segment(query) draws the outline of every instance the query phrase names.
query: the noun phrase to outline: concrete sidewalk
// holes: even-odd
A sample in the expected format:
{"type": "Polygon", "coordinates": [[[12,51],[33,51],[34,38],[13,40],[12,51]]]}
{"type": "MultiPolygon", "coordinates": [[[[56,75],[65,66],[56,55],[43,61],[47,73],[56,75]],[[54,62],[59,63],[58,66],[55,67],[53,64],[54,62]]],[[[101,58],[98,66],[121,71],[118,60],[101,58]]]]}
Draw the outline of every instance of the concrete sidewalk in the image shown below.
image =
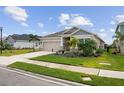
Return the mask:
{"type": "Polygon", "coordinates": [[[72,71],[77,72],[89,74],[94,75],[105,77],[116,78],[120,79],[124,79],[124,72],[122,71],[116,71],[106,70],[94,68],[81,67],[77,66],[73,66],[61,64],[46,62],[41,61],[37,61],[26,59],[24,60],[23,61],[23,62],[28,63],[34,64],[47,67],[61,69],[72,71]]]}

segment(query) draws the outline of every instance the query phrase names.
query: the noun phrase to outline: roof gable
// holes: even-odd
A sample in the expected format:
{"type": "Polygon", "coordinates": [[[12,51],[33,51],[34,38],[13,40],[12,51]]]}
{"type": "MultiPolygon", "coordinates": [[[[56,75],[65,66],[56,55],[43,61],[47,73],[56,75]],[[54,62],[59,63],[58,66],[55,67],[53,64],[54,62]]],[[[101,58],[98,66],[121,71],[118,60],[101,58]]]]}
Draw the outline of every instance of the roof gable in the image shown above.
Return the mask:
{"type": "Polygon", "coordinates": [[[66,34],[71,34],[80,29],[76,27],[74,27],[70,29],[63,33],[66,34]]]}
{"type": "Polygon", "coordinates": [[[65,30],[63,31],[62,31],[51,34],[44,36],[45,37],[58,37],[58,36],[63,34],[66,30],[65,30]]]}
{"type": "Polygon", "coordinates": [[[75,32],[75,31],[79,29],[80,28],[74,27],[70,29],[66,29],[63,31],[58,32],[44,36],[45,37],[57,37],[63,35],[71,34],[75,32]]]}
{"type": "Polygon", "coordinates": [[[92,35],[92,34],[84,30],[80,29],[80,30],[74,33],[73,35],[92,35]]]}

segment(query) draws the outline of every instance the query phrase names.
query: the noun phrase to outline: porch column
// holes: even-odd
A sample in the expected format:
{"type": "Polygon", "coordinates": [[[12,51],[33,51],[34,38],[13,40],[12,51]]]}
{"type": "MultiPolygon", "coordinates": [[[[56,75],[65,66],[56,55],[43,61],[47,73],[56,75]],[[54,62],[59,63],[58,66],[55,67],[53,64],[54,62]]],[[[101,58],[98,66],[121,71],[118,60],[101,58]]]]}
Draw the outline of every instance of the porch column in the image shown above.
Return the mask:
{"type": "Polygon", "coordinates": [[[63,47],[63,37],[61,37],[61,42],[60,46],[63,47]]]}

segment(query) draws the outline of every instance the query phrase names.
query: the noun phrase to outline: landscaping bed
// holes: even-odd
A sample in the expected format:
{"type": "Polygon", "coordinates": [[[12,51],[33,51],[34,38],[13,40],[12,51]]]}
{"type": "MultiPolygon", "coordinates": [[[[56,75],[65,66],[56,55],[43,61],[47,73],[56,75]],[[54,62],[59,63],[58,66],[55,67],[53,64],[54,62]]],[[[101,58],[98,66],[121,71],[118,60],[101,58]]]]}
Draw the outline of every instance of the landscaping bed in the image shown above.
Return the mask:
{"type": "Polygon", "coordinates": [[[71,81],[85,84],[100,86],[123,86],[124,84],[124,80],[122,79],[118,79],[110,78],[102,77],[91,75],[89,75],[81,73],[74,72],[65,70],[57,69],[50,68],[37,65],[35,65],[27,63],[19,62],[15,62],[17,63],[14,63],[8,66],[9,67],[15,68],[31,72],[39,74],[41,74],[54,77],[66,80],[70,80],[71,81]],[[81,79],[84,77],[88,77],[91,78],[91,81],[86,81],[81,79]]]}
{"type": "Polygon", "coordinates": [[[72,57],[74,58],[70,57],[66,57],[58,55],[53,54],[41,56],[33,58],[30,59],[34,60],[43,61],[47,62],[51,62],[56,63],[69,65],[80,66],[95,68],[98,68],[111,70],[124,71],[124,56],[120,55],[116,55],[104,52],[101,56],[97,57],[92,57],[94,56],[88,57],[72,57]],[[111,65],[100,64],[103,63],[107,63],[111,65]]]}

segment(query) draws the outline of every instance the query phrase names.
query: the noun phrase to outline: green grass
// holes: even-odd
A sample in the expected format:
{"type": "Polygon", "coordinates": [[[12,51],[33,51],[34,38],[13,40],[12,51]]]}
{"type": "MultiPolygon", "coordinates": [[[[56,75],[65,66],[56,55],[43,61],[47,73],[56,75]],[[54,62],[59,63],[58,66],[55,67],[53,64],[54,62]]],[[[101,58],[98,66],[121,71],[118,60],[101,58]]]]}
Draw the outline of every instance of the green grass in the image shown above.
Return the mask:
{"type": "Polygon", "coordinates": [[[31,64],[27,63],[19,62],[15,62],[17,63],[14,63],[8,66],[9,67],[15,68],[31,72],[39,74],[41,74],[54,77],[66,80],[68,80],[80,83],[92,85],[101,86],[123,86],[124,84],[124,80],[122,79],[118,79],[110,78],[102,77],[91,75],[89,75],[81,73],[74,72],[65,70],[57,69],[50,68],[36,65],[31,64]],[[87,76],[92,78],[92,81],[84,81],[80,78],[85,77],[87,76]]]}
{"type": "Polygon", "coordinates": [[[92,68],[98,68],[111,70],[115,70],[124,71],[124,56],[120,55],[116,55],[108,53],[102,53],[104,54],[99,57],[78,57],[72,58],[66,57],[55,55],[49,54],[51,55],[38,56],[40,57],[30,58],[33,60],[43,61],[57,63],[69,65],[79,66],[92,67],[90,68],[94,67],[92,68]],[[112,64],[110,65],[104,65],[98,64],[101,62],[106,62],[112,64]]]}
{"type": "Polygon", "coordinates": [[[9,56],[22,54],[33,52],[33,50],[31,49],[22,49],[18,50],[4,50],[2,54],[0,54],[0,56],[9,56]]]}

